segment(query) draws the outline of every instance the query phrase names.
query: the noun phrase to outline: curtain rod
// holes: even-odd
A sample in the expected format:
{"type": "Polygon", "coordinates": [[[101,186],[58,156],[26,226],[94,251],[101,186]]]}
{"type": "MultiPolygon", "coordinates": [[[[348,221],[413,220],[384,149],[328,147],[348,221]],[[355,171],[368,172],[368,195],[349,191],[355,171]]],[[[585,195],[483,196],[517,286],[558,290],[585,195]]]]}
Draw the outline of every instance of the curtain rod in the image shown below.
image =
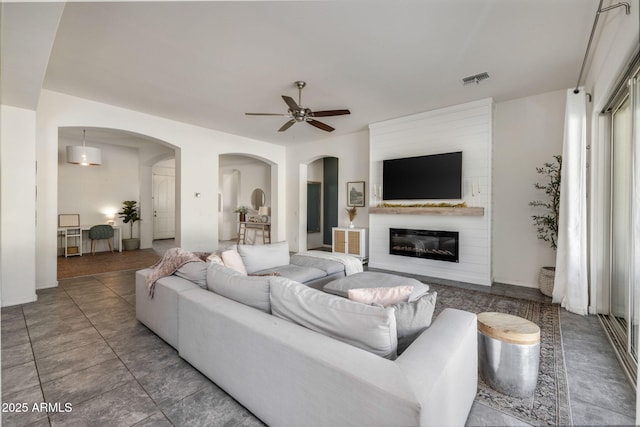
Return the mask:
{"type": "Polygon", "coordinates": [[[620,7],[625,7],[626,15],[630,15],[630,4],[626,2],[620,2],[616,4],[603,8],[602,7],[603,0],[600,0],[589,39],[577,82],[576,87],[574,90],[574,93],[579,93],[579,89],[580,83],[588,57],[588,56],[595,32],[599,18],[600,13],[605,12],[620,7]]]}

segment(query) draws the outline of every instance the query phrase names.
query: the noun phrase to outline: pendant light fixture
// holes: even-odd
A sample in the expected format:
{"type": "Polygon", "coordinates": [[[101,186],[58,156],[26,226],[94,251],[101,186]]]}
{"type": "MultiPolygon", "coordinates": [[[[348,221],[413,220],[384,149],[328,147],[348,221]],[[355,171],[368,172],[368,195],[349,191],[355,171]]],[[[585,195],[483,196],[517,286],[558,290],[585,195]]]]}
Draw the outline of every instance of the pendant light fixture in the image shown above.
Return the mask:
{"type": "Polygon", "coordinates": [[[67,163],[78,164],[83,166],[94,165],[101,165],[101,150],[94,147],[89,147],[85,145],[86,130],[83,129],[83,142],[82,146],[73,146],[71,145],[66,147],[67,157],[67,163]]]}

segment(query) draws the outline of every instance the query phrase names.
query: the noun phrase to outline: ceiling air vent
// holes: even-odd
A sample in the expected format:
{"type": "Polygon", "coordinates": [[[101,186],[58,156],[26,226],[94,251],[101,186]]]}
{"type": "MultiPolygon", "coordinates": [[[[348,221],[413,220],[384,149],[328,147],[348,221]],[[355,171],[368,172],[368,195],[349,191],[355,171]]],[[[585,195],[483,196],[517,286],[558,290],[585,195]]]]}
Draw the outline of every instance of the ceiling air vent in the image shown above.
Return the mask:
{"type": "Polygon", "coordinates": [[[489,79],[490,75],[486,72],[482,72],[484,73],[481,73],[466,77],[462,78],[462,81],[463,85],[466,85],[474,83],[477,84],[484,80],[489,79]]]}

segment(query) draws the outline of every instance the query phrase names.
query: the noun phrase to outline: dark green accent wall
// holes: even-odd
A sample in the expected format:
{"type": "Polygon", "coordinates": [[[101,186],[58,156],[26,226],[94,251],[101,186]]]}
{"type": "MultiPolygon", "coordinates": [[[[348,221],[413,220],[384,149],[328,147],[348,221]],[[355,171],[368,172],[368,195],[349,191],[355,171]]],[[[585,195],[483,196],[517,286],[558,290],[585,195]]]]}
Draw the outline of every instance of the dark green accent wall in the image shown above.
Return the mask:
{"type": "Polygon", "coordinates": [[[336,227],[338,223],[338,158],[332,157],[326,157],[323,162],[323,181],[324,179],[323,196],[324,201],[323,210],[323,244],[328,245],[332,245],[332,227],[336,227]]]}
{"type": "Polygon", "coordinates": [[[321,228],[321,184],[317,182],[307,182],[307,232],[320,232],[321,228]]]}

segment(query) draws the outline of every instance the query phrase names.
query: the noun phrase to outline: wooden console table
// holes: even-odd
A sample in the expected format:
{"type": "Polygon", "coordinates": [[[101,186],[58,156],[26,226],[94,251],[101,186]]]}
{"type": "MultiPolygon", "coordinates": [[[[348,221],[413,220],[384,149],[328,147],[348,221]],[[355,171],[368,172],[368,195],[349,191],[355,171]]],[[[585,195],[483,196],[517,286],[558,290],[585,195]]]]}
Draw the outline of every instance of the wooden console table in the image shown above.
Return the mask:
{"type": "Polygon", "coordinates": [[[242,221],[239,222],[238,243],[241,244],[245,244],[246,234],[247,229],[257,229],[262,231],[262,243],[264,244],[271,243],[271,225],[272,224],[268,223],[242,221]]]}

